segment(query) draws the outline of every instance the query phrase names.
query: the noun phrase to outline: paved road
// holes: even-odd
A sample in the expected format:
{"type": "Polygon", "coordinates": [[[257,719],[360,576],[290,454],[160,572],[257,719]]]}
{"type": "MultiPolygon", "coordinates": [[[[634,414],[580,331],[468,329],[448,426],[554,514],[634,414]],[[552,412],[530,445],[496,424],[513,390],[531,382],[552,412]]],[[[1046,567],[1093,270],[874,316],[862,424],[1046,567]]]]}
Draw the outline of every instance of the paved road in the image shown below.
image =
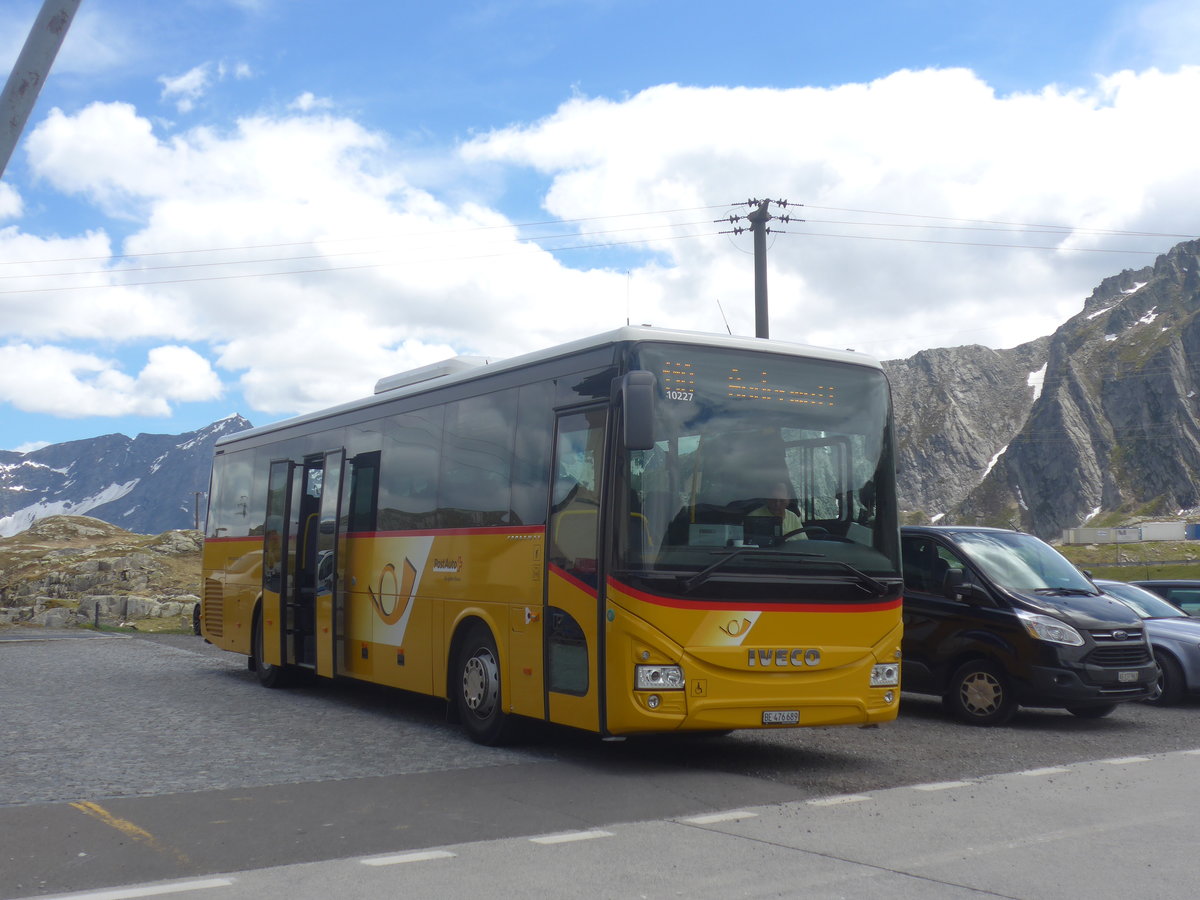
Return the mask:
{"type": "Polygon", "coordinates": [[[205,900],[294,900],[299,897],[393,898],[399,896],[463,898],[502,896],[573,898],[877,898],[889,900],[981,900],[985,898],[1124,900],[1131,897],[1177,900],[1196,897],[1193,842],[1200,819],[1194,800],[1200,756],[1195,752],[1082,763],[966,781],[928,784],[715,813],[437,847],[422,851],[340,859],[138,886],[135,890],[189,891],[205,900]]]}
{"type": "MultiPolygon", "coordinates": [[[[1001,854],[1128,840],[1137,849],[1125,878],[1144,873],[1146,834],[1164,853],[1163,834],[1192,834],[1195,823],[1169,802],[1194,798],[1200,744],[1200,704],[1171,709],[1127,705],[1107,720],[1087,721],[1048,711],[1023,712],[1004,729],[971,729],[946,720],[936,702],[907,696],[900,721],[880,728],[746,732],[709,740],[658,739],[612,743],[548,728],[521,746],[499,750],[473,746],[445,721],[440,703],[391,691],[339,684],[273,693],[260,688],[241,660],[187,635],[16,641],[0,631],[0,897],[9,898],[233,872],[260,897],[274,895],[246,871],[435,848],[455,860],[405,868],[405,884],[459,877],[464,894],[476,878],[500,872],[486,862],[502,852],[551,880],[555,873],[590,896],[673,895],[672,886],[708,871],[692,857],[733,868],[740,876],[722,893],[725,875],[710,871],[693,896],[787,896],[781,873],[816,854],[851,866],[799,896],[870,896],[852,888],[861,866],[893,869],[904,878],[867,881],[899,892],[926,876],[903,861],[959,853],[975,839],[1001,854]],[[613,837],[564,844],[557,870],[530,849],[529,836],[595,830],[612,831],[613,837]],[[627,892],[598,892],[586,857],[628,873],[627,892]],[[683,820],[733,810],[754,810],[757,816],[704,827],[683,820]],[[1005,804],[1017,787],[1050,805],[1005,804]],[[1148,756],[1149,762],[1124,767],[1088,761],[1148,756]],[[840,850],[813,841],[841,833],[850,844],[840,850]],[[911,785],[961,783],[958,788],[914,793],[911,785]],[[998,773],[1041,772],[1063,766],[1068,772],[994,779],[998,773]],[[827,806],[828,799],[866,794],[873,800],[827,806]],[[1153,797],[1147,811],[1131,816],[1131,800],[1153,797]],[[985,835],[971,832],[999,815],[1006,818],[985,835]]],[[[936,860],[922,866],[953,889],[979,889],[936,860]]],[[[320,883],[314,871],[271,868],[283,882],[320,883]]],[[[1075,896],[1034,892],[1017,880],[1008,896],[1075,896]]],[[[1105,872],[1100,860],[1078,860],[1082,873],[1105,872]]],[[[396,869],[328,862],[358,872],[396,869]]]]}

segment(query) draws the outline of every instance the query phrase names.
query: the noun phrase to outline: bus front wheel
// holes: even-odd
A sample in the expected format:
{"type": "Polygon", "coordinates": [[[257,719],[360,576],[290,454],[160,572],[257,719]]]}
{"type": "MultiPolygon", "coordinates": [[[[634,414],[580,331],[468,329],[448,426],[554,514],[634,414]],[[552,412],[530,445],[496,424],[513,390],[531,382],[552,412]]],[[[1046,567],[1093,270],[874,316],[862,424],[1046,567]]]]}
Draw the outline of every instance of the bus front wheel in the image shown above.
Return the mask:
{"type": "Polygon", "coordinates": [[[503,743],[510,731],[509,718],[502,710],[500,665],[495,642],[489,630],[482,624],[471,625],[460,644],[455,667],[457,675],[453,691],[459,719],[471,739],[479,744],[496,745],[503,743]]]}
{"type": "Polygon", "coordinates": [[[255,614],[252,644],[252,659],[259,682],[264,686],[270,688],[278,688],[287,686],[291,680],[291,674],[286,667],[266,662],[263,656],[264,630],[261,611],[255,614]]]}

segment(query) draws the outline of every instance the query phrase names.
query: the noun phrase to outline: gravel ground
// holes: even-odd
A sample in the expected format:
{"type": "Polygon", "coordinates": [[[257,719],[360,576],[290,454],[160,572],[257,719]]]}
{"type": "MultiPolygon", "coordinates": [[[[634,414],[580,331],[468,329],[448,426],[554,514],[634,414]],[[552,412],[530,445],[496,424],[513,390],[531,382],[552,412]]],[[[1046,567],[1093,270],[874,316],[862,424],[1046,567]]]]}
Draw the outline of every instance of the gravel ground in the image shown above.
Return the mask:
{"type": "Polygon", "coordinates": [[[520,745],[501,749],[477,747],[446,721],[441,701],[354,683],[321,684],[281,691],[263,690],[240,656],[220,651],[192,635],[103,636],[90,633],[8,629],[0,631],[0,759],[4,760],[0,805],[134,796],[524,764],[553,759],[610,771],[649,765],[750,776],[820,796],[987,775],[1082,761],[1200,748],[1200,702],[1167,709],[1126,703],[1108,718],[1089,722],[1059,711],[1023,710],[1004,728],[981,729],[960,725],[946,717],[935,699],[904,695],[899,721],[878,727],[798,729],[736,732],[725,738],[651,738],[612,743],[560,728],[538,728],[520,745]]]}

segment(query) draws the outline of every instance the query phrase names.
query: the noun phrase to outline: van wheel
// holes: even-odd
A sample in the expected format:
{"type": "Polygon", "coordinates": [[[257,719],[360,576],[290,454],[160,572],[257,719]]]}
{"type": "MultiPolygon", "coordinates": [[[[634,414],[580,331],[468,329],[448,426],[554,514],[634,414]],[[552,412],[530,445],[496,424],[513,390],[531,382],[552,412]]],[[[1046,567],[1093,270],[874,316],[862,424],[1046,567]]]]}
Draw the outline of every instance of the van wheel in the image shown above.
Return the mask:
{"type": "Polygon", "coordinates": [[[477,743],[494,746],[504,743],[510,732],[509,716],[502,711],[500,666],[494,639],[486,626],[476,624],[469,627],[460,644],[454,671],[458,674],[452,688],[459,719],[470,738],[477,743]]]}
{"type": "Polygon", "coordinates": [[[263,657],[264,630],[261,611],[255,614],[252,643],[252,655],[253,667],[261,685],[270,688],[279,688],[288,686],[292,680],[292,673],[286,667],[267,663],[263,657]]]}
{"type": "Polygon", "coordinates": [[[948,711],[962,722],[980,726],[1000,725],[1010,720],[1016,711],[1017,704],[1007,678],[1000,667],[988,660],[972,660],[959,668],[951,678],[948,691],[943,699],[943,704],[948,711]]]}
{"type": "Polygon", "coordinates": [[[1173,657],[1160,653],[1156,659],[1159,666],[1160,672],[1156,685],[1146,702],[1157,705],[1167,706],[1179,703],[1183,697],[1185,685],[1182,669],[1173,657]]]}
{"type": "Polygon", "coordinates": [[[1117,703],[1102,704],[1074,707],[1068,707],[1067,711],[1074,716],[1085,719],[1097,719],[1105,717],[1112,713],[1117,707],[1117,703]]]}

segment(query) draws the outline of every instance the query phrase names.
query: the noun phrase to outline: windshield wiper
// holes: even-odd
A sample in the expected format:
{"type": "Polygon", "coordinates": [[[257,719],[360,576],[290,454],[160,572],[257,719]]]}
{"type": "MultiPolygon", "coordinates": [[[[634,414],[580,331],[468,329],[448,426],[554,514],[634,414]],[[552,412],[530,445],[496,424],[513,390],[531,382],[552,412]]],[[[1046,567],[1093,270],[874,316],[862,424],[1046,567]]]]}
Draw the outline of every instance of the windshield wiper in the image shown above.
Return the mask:
{"type": "Polygon", "coordinates": [[[749,556],[768,559],[796,559],[819,560],[821,564],[837,566],[851,573],[859,584],[878,596],[885,596],[890,590],[888,585],[870,576],[846,562],[831,559],[822,554],[790,551],[775,551],[744,547],[725,552],[723,556],[685,580],[682,585],[684,591],[689,593],[705,582],[718,570],[735,558],[749,556]]]}
{"type": "Polygon", "coordinates": [[[1034,589],[1034,593],[1058,596],[1099,596],[1098,592],[1088,589],[1060,587],[1046,587],[1034,589]]]}

